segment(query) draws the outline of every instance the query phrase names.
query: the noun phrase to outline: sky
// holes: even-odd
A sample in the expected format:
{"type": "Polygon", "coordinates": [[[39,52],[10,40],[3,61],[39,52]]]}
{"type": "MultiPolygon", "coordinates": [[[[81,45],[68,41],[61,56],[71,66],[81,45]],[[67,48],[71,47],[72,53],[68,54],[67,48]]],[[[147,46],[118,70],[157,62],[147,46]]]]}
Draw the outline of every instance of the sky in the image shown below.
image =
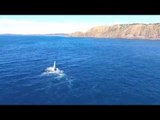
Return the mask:
{"type": "Polygon", "coordinates": [[[62,33],[70,33],[78,31],[80,31],[84,32],[88,30],[93,27],[103,25],[125,24],[136,23],[160,23],[160,15],[0,15],[0,34],[43,34],[62,33]]]}

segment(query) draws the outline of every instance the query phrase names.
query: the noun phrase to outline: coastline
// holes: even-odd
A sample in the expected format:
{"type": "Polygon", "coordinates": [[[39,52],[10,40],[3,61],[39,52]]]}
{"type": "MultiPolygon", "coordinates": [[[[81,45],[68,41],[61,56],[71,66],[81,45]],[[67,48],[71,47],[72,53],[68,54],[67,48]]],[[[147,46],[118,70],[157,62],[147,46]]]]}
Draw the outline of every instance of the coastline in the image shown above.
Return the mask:
{"type": "Polygon", "coordinates": [[[159,41],[160,39],[160,38],[149,38],[135,37],[104,37],[90,36],[78,36],[68,35],[70,34],[66,35],[55,35],[51,34],[53,35],[49,34],[0,34],[0,36],[46,36],[61,37],[68,37],[83,38],[92,38],[107,39],[119,39],[134,40],[146,40],[159,41]]]}
{"type": "Polygon", "coordinates": [[[120,37],[97,37],[93,36],[95,37],[91,36],[67,36],[69,37],[82,38],[96,38],[109,39],[122,39],[135,40],[146,40],[159,41],[160,39],[160,38],[134,38],[120,37]]]}

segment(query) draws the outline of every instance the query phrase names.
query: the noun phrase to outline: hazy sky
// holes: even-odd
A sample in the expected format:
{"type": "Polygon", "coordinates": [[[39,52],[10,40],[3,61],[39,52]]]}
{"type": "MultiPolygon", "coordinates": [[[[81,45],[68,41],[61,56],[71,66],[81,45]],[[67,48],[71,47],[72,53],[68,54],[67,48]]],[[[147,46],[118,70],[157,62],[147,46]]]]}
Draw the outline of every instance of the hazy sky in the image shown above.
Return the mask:
{"type": "Polygon", "coordinates": [[[59,33],[69,33],[77,31],[85,31],[91,28],[92,27],[102,25],[122,24],[135,23],[160,23],[160,15],[0,15],[0,34],[6,33],[19,34],[40,34],[59,33]]]}

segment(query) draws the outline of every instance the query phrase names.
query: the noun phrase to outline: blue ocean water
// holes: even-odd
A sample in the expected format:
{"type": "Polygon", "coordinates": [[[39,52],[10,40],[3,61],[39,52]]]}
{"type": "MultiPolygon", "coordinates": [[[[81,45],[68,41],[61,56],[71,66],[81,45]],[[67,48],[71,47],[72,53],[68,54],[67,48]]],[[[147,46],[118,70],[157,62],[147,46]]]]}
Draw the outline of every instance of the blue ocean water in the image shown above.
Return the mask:
{"type": "Polygon", "coordinates": [[[160,104],[160,41],[144,40],[111,39],[97,38],[81,38],[53,36],[13,35],[1,35],[0,38],[0,104],[3,105],[147,105],[160,104]],[[48,75],[43,75],[45,69],[52,66],[55,60],[56,60],[58,68],[64,71],[64,76],[60,77],[52,74],[48,75]]]}

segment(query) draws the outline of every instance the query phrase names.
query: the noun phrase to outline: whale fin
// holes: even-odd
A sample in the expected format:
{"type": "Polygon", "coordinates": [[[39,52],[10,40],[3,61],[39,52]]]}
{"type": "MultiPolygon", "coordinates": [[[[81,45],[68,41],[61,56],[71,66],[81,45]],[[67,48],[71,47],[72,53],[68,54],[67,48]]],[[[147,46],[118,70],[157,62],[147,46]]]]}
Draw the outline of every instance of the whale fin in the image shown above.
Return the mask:
{"type": "Polygon", "coordinates": [[[54,61],[53,69],[56,70],[56,61],[54,61]]]}

